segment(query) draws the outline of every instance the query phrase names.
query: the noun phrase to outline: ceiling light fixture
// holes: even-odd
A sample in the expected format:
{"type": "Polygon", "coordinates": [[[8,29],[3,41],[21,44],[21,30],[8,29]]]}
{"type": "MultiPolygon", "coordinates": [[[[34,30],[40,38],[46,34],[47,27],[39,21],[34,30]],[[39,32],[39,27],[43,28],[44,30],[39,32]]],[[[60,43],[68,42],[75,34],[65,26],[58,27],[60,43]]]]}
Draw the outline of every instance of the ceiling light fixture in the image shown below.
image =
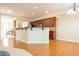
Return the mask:
{"type": "Polygon", "coordinates": [[[13,18],[13,20],[16,20],[16,18],[13,18]]]}
{"type": "Polygon", "coordinates": [[[45,14],[48,14],[48,11],[45,11],[45,14]]]}
{"type": "Polygon", "coordinates": [[[20,15],[23,16],[23,14],[20,15]]]}
{"type": "Polygon", "coordinates": [[[31,14],[34,15],[34,13],[31,14]]]}
{"type": "Polygon", "coordinates": [[[73,5],[71,9],[66,13],[68,14],[76,14],[77,12],[76,7],[76,3],[73,3],[73,5]]]}
{"type": "Polygon", "coordinates": [[[38,9],[38,6],[35,6],[35,9],[38,9]]]}
{"type": "Polygon", "coordinates": [[[8,10],[8,13],[12,13],[12,10],[8,10]]]}

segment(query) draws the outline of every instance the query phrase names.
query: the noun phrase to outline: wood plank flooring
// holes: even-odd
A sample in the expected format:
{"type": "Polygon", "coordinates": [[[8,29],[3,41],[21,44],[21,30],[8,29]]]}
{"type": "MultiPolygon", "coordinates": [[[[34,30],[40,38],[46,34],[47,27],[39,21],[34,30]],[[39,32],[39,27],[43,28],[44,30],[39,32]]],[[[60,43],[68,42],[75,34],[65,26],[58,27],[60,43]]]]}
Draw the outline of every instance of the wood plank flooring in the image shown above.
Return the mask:
{"type": "Polygon", "coordinates": [[[79,56],[79,44],[78,43],[74,43],[62,41],[56,40],[50,40],[50,43],[48,44],[27,44],[23,42],[17,40],[15,46],[15,48],[20,48],[24,49],[28,51],[35,56],[79,56]]]}

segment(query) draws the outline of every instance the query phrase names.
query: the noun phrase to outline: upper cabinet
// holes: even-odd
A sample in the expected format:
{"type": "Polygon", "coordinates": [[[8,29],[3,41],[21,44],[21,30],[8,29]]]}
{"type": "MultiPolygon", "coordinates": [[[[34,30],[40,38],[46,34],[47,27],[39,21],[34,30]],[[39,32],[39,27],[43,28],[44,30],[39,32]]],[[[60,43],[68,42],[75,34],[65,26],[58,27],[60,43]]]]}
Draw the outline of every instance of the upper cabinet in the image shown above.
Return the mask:
{"type": "Polygon", "coordinates": [[[31,25],[34,27],[42,27],[40,26],[45,27],[55,27],[56,25],[56,17],[49,17],[51,18],[47,18],[36,21],[31,22],[31,25]]]}

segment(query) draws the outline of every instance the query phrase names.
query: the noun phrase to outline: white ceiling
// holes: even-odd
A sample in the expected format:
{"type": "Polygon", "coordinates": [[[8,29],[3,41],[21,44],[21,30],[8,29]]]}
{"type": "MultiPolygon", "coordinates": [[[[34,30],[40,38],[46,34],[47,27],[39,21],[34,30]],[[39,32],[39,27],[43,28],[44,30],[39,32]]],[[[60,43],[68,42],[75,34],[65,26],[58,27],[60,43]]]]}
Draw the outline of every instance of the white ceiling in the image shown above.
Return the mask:
{"type": "Polygon", "coordinates": [[[42,16],[47,15],[46,13],[45,15],[45,11],[48,11],[48,14],[53,14],[57,13],[62,12],[69,9],[72,5],[73,4],[65,3],[0,3],[0,11],[1,9],[5,11],[2,12],[1,10],[0,13],[7,14],[15,16],[21,16],[19,15],[23,14],[23,16],[28,18],[32,20],[33,19],[38,18],[42,16]],[[12,13],[8,13],[7,10],[12,10],[12,13]],[[38,6],[38,8],[36,9],[33,7],[38,6]],[[31,14],[34,13],[34,15],[31,14]]]}

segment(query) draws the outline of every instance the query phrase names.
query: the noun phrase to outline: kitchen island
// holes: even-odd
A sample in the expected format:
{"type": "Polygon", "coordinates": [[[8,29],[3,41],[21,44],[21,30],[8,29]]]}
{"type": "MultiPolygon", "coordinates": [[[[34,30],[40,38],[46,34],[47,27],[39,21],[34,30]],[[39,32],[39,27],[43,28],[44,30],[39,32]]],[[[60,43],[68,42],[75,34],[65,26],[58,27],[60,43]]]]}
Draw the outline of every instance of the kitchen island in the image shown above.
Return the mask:
{"type": "Polygon", "coordinates": [[[40,27],[31,27],[33,28],[22,29],[16,30],[16,39],[29,43],[49,43],[49,28],[47,27],[42,27],[44,28],[40,27]]]}

